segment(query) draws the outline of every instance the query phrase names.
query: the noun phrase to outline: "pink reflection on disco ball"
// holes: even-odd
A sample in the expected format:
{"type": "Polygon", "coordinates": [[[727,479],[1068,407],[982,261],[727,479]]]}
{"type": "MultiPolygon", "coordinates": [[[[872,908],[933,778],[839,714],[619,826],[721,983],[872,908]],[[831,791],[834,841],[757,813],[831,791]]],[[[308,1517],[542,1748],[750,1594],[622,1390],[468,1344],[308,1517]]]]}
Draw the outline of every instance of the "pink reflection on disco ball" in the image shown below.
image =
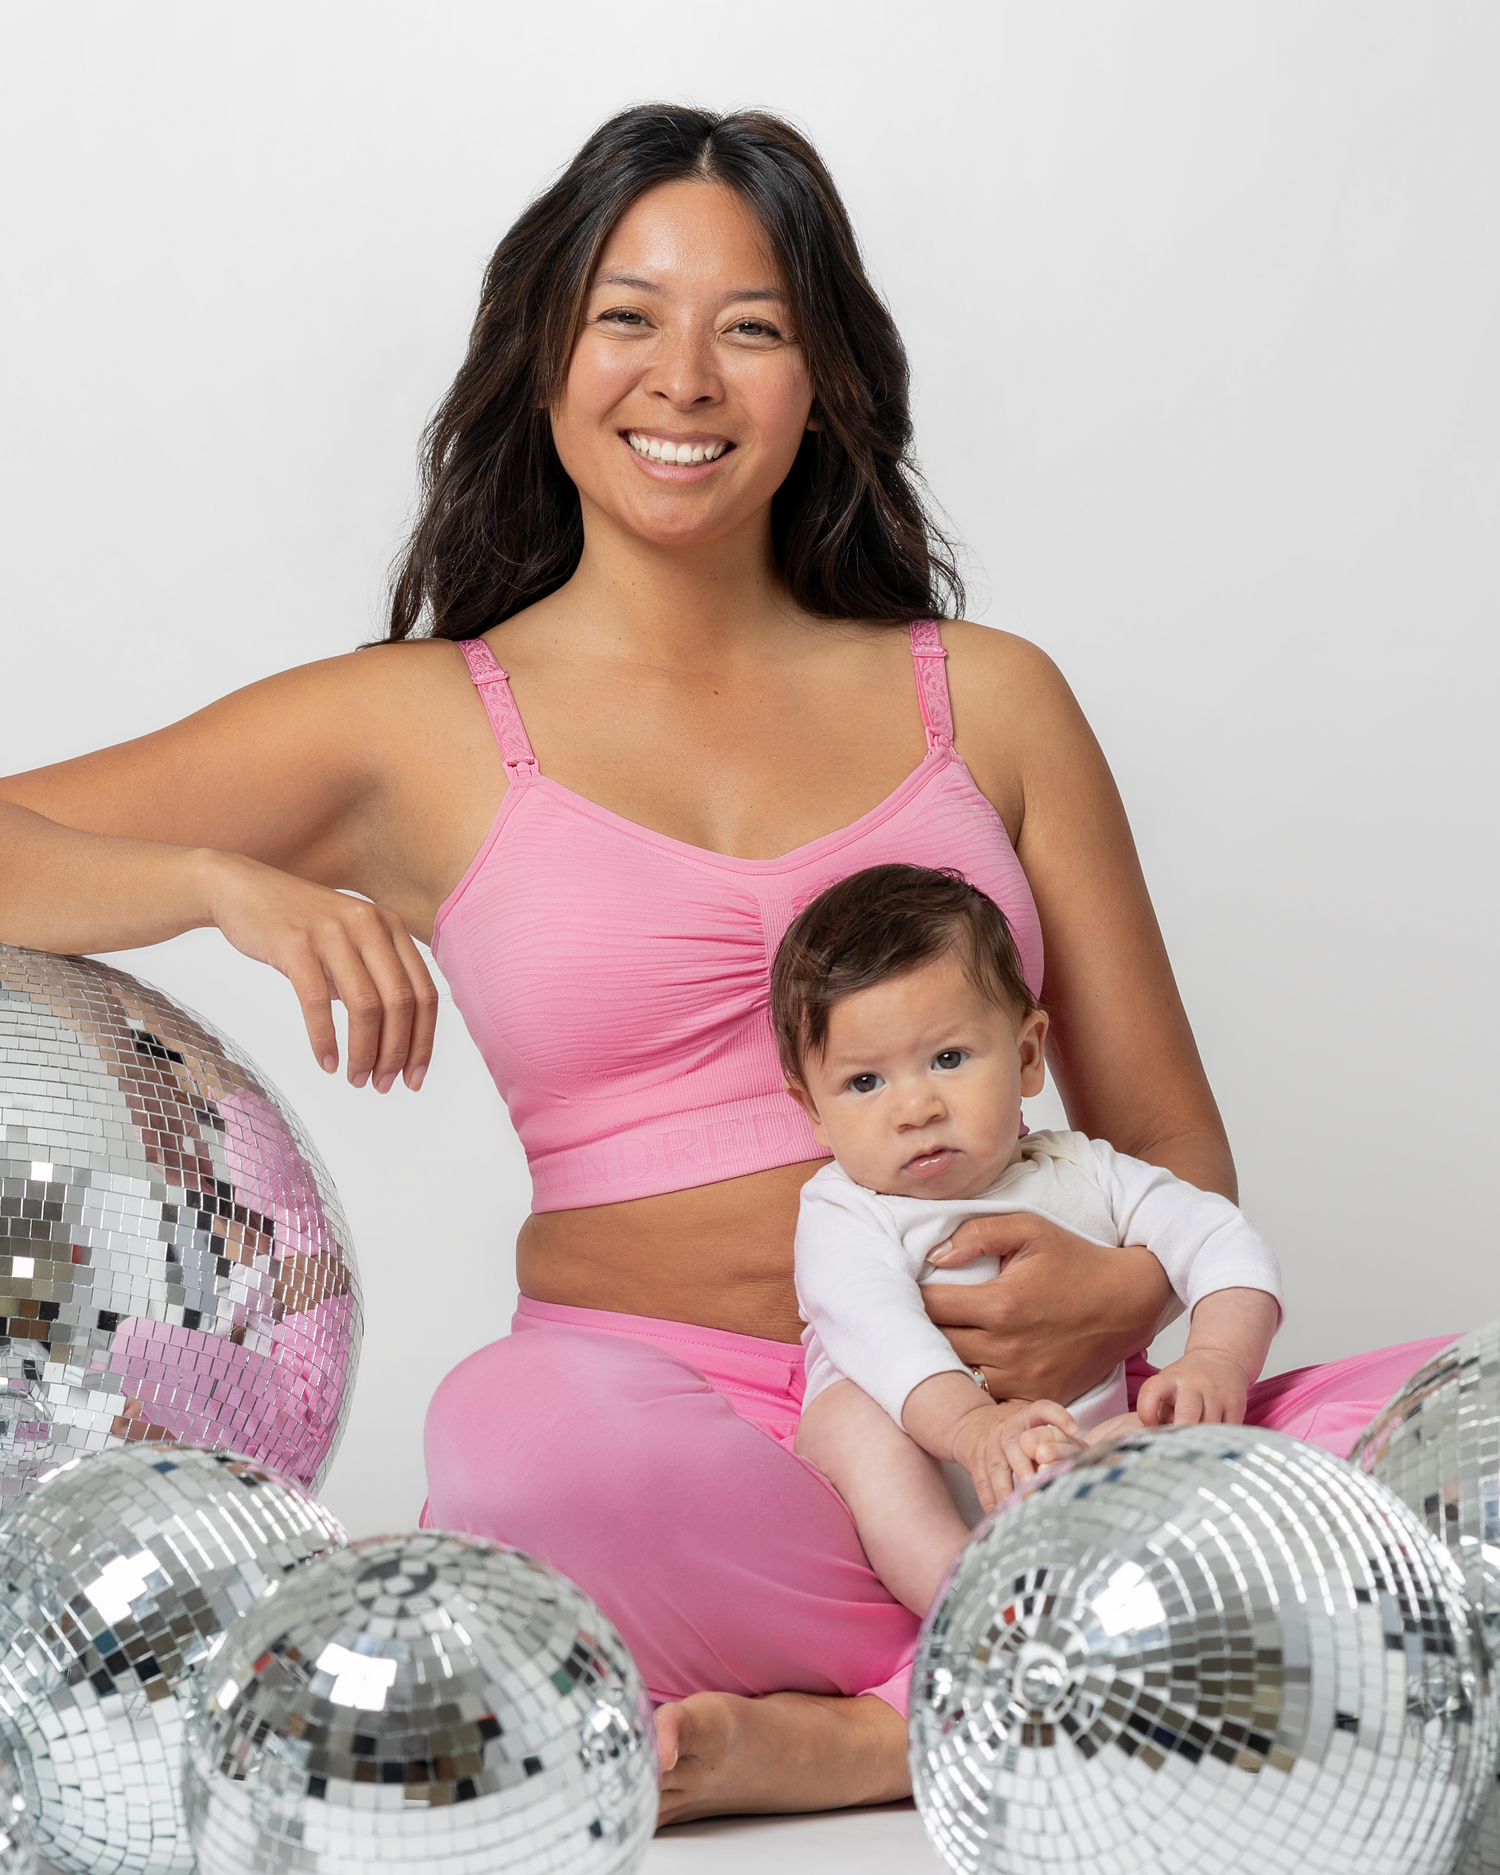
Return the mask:
{"type": "Polygon", "coordinates": [[[315,1489],[326,1474],[348,1414],[362,1328],[359,1282],[350,1235],[331,1178],[297,1117],[242,1050],[160,991],[106,965],[0,945],[0,1502],[12,1499],[42,1472],[79,1454],[124,1441],[168,1439],[243,1452],[315,1489]]]}

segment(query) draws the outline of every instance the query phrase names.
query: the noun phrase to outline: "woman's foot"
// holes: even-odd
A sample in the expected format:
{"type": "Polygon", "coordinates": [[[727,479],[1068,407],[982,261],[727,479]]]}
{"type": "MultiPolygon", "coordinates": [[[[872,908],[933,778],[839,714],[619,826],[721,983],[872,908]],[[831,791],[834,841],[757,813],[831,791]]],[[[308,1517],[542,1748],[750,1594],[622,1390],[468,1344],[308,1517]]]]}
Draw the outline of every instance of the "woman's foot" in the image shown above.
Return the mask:
{"type": "Polygon", "coordinates": [[[841,1699],[788,1692],[753,1698],[706,1692],[658,1708],[655,1722],[662,1770],[658,1827],[716,1815],[805,1812],[894,1801],[909,1795],[905,1722],[889,1704],[872,1695],[841,1699]]]}

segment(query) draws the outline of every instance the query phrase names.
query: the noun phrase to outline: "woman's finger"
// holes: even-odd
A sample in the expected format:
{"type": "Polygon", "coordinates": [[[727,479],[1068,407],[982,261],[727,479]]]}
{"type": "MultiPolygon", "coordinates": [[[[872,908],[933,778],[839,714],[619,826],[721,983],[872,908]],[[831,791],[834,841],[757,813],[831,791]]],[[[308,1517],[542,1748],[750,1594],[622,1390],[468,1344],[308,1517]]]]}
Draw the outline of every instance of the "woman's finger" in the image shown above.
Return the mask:
{"type": "Polygon", "coordinates": [[[380,1036],[370,1071],[373,1084],[383,1095],[403,1075],[411,1092],[420,1088],[431,1058],[440,999],[429,971],[403,922],[387,909],[373,905],[361,910],[358,948],[363,962],[381,997],[380,1036]]]}
{"type": "Polygon", "coordinates": [[[402,1072],[407,1088],[414,1093],[420,1088],[431,1059],[439,1007],[439,996],[425,962],[408,932],[392,917],[392,933],[399,958],[410,982],[414,1000],[410,1039],[407,1056],[402,1072]]]}
{"type": "Polygon", "coordinates": [[[398,1075],[405,1075],[409,1089],[419,1088],[431,1056],[438,1006],[437,991],[410,935],[395,914],[373,906],[374,920],[366,920],[361,956],[382,997],[380,1041],[372,1072],[373,1083],[381,1094],[389,1091],[398,1075]]]}
{"type": "Polygon", "coordinates": [[[332,992],[329,979],[308,943],[282,966],[301,1007],[306,1031],[315,1057],[326,1073],[334,1073],[340,1063],[337,1032],[332,1013],[332,992]]]}
{"type": "Polygon", "coordinates": [[[378,1055],[383,1008],[381,996],[347,930],[340,924],[332,924],[321,933],[320,949],[323,965],[347,1014],[346,1078],[353,1087],[365,1086],[378,1055]]]}
{"type": "Polygon", "coordinates": [[[957,1267],[986,1256],[1004,1257],[1013,1254],[1036,1236],[1037,1218],[1032,1214],[1013,1213],[987,1217],[971,1218],[960,1224],[946,1244],[934,1251],[928,1260],[941,1267],[957,1267]]]}
{"type": "Polygon", "coordinates": [[[368,915],[362,915],[358,932],[360,957],[380,1002],[376,1048],[369,1070],[377,1091],[387,1093],[407,1061],[410,1051],[416,1006],[415,989],[386,922],[386,916],[371,905],[368,915]]]}
{"type": "MultiPolygon", "coordinates": [[[[922,1285],[921,1296],[930,1318],[941,1327],[961,1360],[970,1366],[979,1366],[1010,1374],[1025,1361],[1028,1351],[1024,1342],[973,1324],[973,1303],[968,1304],[970,1315],[966,1322],[950,1326],[942,1322],[934,1312],[931,1301],[932,1289],[930,1285],[922,1285]]],[[[1026,1390],[1015,1383],[999,1388],[991,1376],[991,1386],[996,1398],[1015,1396],[1026,1397],[1026,1390]]],[[[962,1291],[954,1284],[953,1289],[958,1293],[974,1294],[973,1287],[962,1291]]]]}

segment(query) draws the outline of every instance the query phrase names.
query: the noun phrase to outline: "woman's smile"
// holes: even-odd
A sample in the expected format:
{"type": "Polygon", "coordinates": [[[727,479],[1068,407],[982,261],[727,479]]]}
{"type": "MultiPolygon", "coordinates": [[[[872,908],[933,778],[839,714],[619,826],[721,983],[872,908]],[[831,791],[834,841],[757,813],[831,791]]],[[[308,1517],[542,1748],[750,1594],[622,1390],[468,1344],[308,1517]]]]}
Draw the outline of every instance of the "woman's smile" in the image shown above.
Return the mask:
{"type": "Polygon", "coordinates": [[[621,433],[638,468],[653,481],[684,485],[710,479],[734,445],[722,436],[690,436],[632,429],[621,433]]]}
{"type": "Polygon", "coordinates": [[[659,432],[632,431],[625,432],[625,440],[637,454],[654,462],[683,465],[718,460],[732,445],[727,439],[712,437],[672,437],[659,432]]]}

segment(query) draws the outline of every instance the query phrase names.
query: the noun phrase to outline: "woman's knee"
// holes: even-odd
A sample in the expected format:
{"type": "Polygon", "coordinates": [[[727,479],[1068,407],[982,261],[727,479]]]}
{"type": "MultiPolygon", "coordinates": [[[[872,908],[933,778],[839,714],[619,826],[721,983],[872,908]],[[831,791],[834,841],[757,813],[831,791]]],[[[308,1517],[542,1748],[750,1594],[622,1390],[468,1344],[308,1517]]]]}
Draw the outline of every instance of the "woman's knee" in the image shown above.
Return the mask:
{"type": "Polygon", "coordinates": [[[433,1522],[536,1547],[538,1528],[551,1532],[578,1519],[634,1517],[665,1488],[673,1465],[673,1440],[660,1438],[662,1414],[675,1419],[683,1402],[712,1391],[696,1371],[647,1345],[587,1331],[559,1328],[521,1332],[478,1351],[453,1370],[440,1385],[428,1413],[424,1437],[433,1522]]]}

